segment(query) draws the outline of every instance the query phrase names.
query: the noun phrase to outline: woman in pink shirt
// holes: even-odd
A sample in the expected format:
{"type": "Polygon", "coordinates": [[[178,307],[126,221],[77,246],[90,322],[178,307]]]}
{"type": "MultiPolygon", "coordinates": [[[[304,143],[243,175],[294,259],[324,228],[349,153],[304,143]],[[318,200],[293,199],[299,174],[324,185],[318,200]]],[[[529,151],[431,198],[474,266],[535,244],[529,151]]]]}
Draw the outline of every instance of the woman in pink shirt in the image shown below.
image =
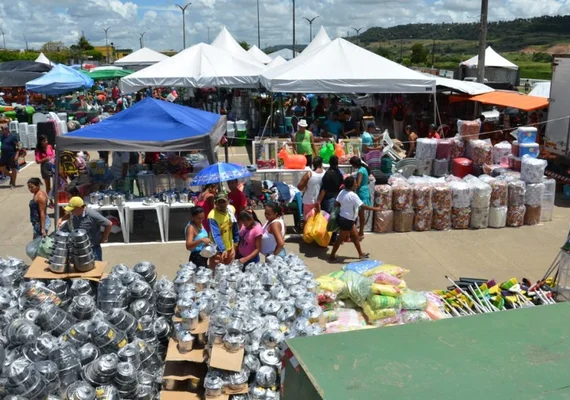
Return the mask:
{"type": "Polygon", "coordinates": [[[35,149],[35,159],[36,163],[40,165],[41,175],[45,183],[46,192],[50,197],[51,185],[51,180],[54,174],[53,169],[53,165],[55,157],[55,153],[51,145],[48,144],[48,138],[44,135],[39,135],[35,149]]]}
{"type": "Polygon", "coordinates": [[[262,226],[253,210],[245,210],[240,213],[238,219],[241,225],[241,228],[239,232],[239,243],[238,247],[239,261],[245,266],[251,263],[256,263],[260,261],[261,239],[263,232],[262,226]]]}

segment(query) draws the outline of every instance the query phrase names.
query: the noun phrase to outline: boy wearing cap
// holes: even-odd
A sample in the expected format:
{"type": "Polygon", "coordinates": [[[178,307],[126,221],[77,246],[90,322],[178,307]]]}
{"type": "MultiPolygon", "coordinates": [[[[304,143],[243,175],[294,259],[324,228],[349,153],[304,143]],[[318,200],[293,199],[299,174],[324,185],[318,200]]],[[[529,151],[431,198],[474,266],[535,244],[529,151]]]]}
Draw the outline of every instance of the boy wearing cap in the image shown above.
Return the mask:
{"type": "Polygon", "coordinates": [[[210,229],[210,239],[216,244],[218,252],[215,256],[210,258],[210,267],[214,268],[218,263],[229,264],[235,259],[235,249],[239,242],[239,232],[237,220],[234,213],[228,207],[228,196],[223,192],[219,192],[215,198],[215,208],[209,213],[208,218],[210,229]]]}
{"type": "Polygon", "coordinates": [[[97,261],[102,261],[102,252],[101,243],[106,243],[111,232],[112,224],[109,220],[98,213],[97,211],[87,208],[81,197],[76,196],[71,198],[67,206],[64,207],[66,214],[59,220],[57,225],[60,229],[70,231],[76,229],[85,229],[90,239],[94,255],[97,261]],[[106,227],[102,234],[100,227],[106,227]],[[67,220],[70,223],[64,224],[67,220]]]}

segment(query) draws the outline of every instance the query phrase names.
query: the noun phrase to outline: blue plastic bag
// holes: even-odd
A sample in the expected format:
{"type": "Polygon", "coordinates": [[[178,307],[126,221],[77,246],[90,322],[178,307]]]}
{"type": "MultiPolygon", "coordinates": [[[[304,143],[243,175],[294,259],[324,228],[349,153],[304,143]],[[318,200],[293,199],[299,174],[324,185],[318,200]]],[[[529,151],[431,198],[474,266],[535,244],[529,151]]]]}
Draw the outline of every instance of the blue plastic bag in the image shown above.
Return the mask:
{"type": "Polygon", "coordinates": [[[343,269],[345,271],[351,271],[355,272],[359,274],[362,274],[367,271],[382,265],[384,263],[383,262],[375,260],[365,260],[367,261],[362,261],[350,263],[346,265],[343,269]]]}

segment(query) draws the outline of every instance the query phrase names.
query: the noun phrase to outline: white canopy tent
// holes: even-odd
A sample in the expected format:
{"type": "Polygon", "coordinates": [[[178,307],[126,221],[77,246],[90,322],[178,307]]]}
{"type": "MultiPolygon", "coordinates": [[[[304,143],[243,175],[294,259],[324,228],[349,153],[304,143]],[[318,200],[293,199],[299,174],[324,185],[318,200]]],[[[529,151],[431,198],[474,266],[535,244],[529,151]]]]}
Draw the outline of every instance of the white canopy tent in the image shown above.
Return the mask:
{"type": "Polygon", "coordinates": [[[259,80],[259,76],[266,67],[259,63],[249,63],[240,57],[206,44],[200,43],[185,50],[170,58],[120,79],[120,86],[121,90],[128,93],[136,91],[145,87],[164,86],[189,87],[239,87],[244,88],[257,86],[259,80]]]}
{"type": "MultiPolygon", "coordinates": [[[[498,68],[504,68],[516,70],[520,68],[513,63],[509,61],[496,52],[489,46],[485,52],[485,67],[498,68]]],[[[459,64],[472,68],[478,67],[478,55],[477,55],[459,64]]]]}
{"type": "MultiPolygon", "coordinates": [[[[268,54],[268,55],[271,59],[275,59],[279,56],[283,58],[287,61],[294,59],[293,55],[293,51],[290,49],[285,48],[278,51],[268,54]]],[[[299,56],[300,52],[295,52],[295,57],[299,56]]]]}
{"type": "Polygon", "coordinates": [[[144,47],[114,62],[114,65],[119,66],[128,66],[139,65],[146,66],[155,64],[160,62],[169,58],[169,57],[163,54],[157,52],[148,48],[144,47]]]}
{"type": "Polygon", "coordinates": [[[221,31],[211,44],[214,47],[228,52],[234,55],[242,58],[246,61],[253,63],[258,63],[259,61],[249,53],[238,43],[227,29],[224,26],[221,31]]]}
{"type": "Polygon", "coordinates": [[[300,57],[293,60],[284,65],[268,70],[261,75],[261,83],[269,90],[275,92],[328,93],[435,93],[436,84],[435,77],[431,78],[382,57],[340,38],[338,38],[305,57],[300,57]]]}
{"type": "Polygon", "coordinates": [[[36,58],[35,62],[36,62],[49,65],[53,65],[53,63],[45,56],[43,52],[41,52],[39,56],[36,58]]]}
{"type": "Polygon", "coordinates": [[[287,63],[287,62],[283,57],[279,56],[278,56],[274,59],[267,65],[266,70],[267,71],[273,68],[274,68],[278,67],[287,63]]]}
{"type": "Polygon", "coordinates": [[[322,25],[320,30],[308,46],[302,51],[301,55],[305,56],[310,54],[325,45],[329,44],[332,41],[322,25]]]}
{"type": "Polygon", "coordinates": [[[450,89],[454,91],[461,92],[472,96],[492,92],[496,90],[483,84],[476,82],[466,81],[462,81],[454,79],[445,78],[428,74],[424,74],[429,77],[434,77],[436,81],[436,85],[450,89]]]}
{"type": "Polygon", "coordinates": [[[537,82],[531,91],[528,95],[530,96],[534,96],[546,98],[550,98],[551,84],[550,80],[546,82],[537,82]]]}
{"type": "Polygon", "coordinates": [[[255,45],[254,44],[247,52],[255,59],[259,62],[263,63],[264,64],[268,64],[273,60],[260,49],[255,45]]]}

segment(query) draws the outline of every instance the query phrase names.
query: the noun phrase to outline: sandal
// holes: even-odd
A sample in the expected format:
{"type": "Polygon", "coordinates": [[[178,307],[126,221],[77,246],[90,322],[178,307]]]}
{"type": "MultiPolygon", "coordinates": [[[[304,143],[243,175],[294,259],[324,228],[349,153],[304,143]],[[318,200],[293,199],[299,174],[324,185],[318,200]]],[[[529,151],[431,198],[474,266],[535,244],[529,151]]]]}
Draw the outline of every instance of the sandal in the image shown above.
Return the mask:
{"type": "Polygon", "coordinates": [[[340,263],[341,261],[335,256],[333,257],[329,257],[328,262],[331,263],[340,263]]]}
{"type": "Polygon", "coordinates": [[[369,253],[365,253],[361,258],[360,256],[360,260],[363,261],[368,260],[370,258],[370,254],[369,253]]]}

